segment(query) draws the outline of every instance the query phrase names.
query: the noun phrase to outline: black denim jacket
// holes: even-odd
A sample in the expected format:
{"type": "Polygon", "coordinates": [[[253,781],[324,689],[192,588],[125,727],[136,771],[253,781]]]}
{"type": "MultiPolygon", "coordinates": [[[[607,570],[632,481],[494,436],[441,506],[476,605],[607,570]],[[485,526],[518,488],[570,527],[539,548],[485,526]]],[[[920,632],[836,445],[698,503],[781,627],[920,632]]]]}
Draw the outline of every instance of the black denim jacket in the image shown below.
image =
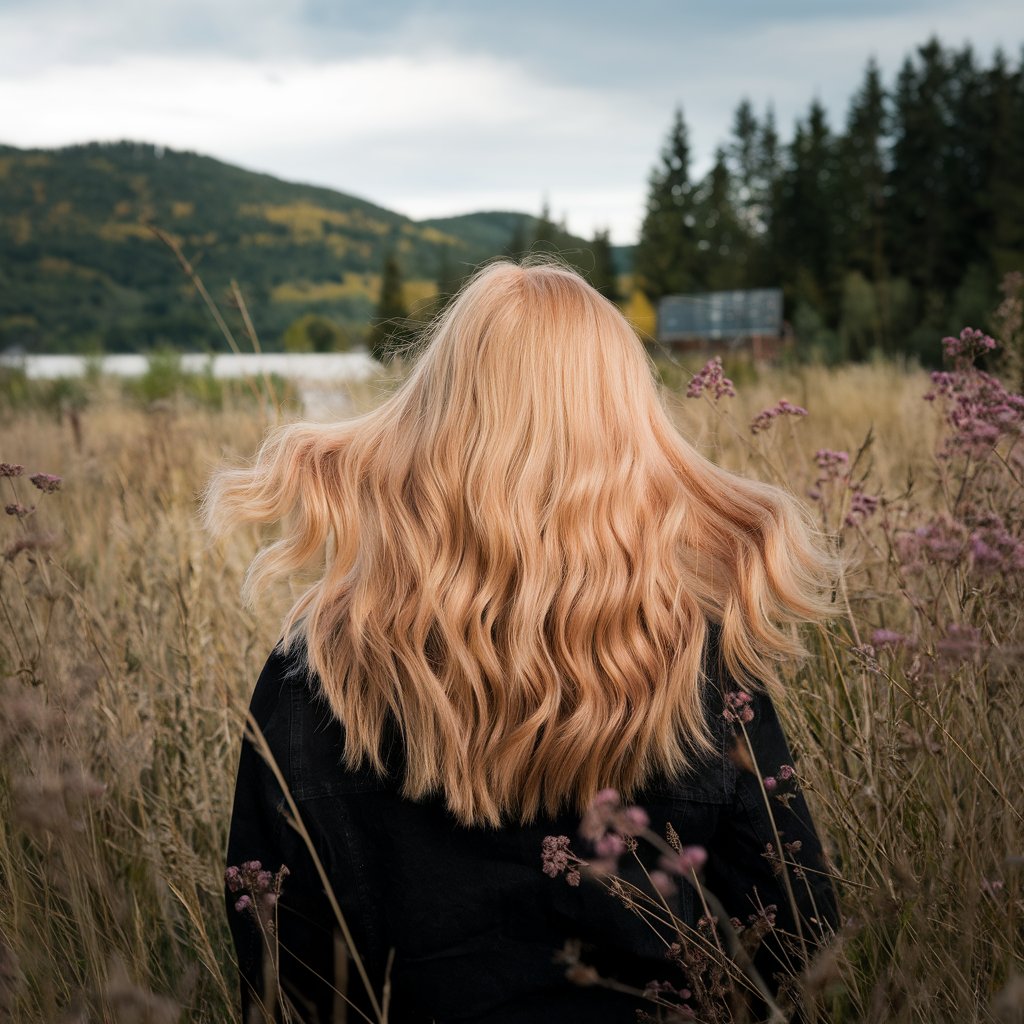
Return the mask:
{"type": "MultiPolygon", "coordinates": [[[[570,940],[579,940],[580,960],[640,991],[654,979],[683,986],[686,979],[665,953],[673,933],[652,927],[599,884],[586,878],[576,887],[542,872],[541,851],[545,835],[566,835],[581,857],[591,852],[577,836],[578,816],[567,814],[499,829],[462,827],[451,818],[440,797],[414,803],[397,795],[402,754],[392,732],[389,779],[340,766],[344,731],[315,692],[298,653],[286,659],[277,645],[258,678],[250,707],[290,792],[380,1003],[386,971],[390,978],[388,1020],[393,1024],[445,1024],[456,1021],[507,1024],[635,1022],[637,1007],[654,1013],[656,1006],[636,995],[570,980],[555,954],[570,940]]],[[[658,833],[670,822],[684,844],[707,849],[703,882],[740,921],[774,903],[777,929],[796,932],[788,892],[794,896],[807,950],[838,924],[835,895],[822,861],[821,846],[796,778],[780,780],[780,768],[793,762],[775,710],[767,695],[754,694],[746,728],[760,773],[779,780],[768,805],[757,776],[739,766],[729,754],[738,726],[725,716],[714,656],[710,656],[708,706],[719,742],[718,753],[683,778],[650,787],[638,800],[658,833]],[[780,872],[772,817],[791,866],[780,872]]],[[[266,872],[288,866],[277,903],[278,975],[303,1024],[340,1022],[337,990],[348,993],[348,1021],[378,1020],[359,973],[337,936],[337,919],[313,858],[293,822],[282,788],[265,759],[246,737],[241,750],[227,852],[228,867],[258,861],[266,872]]],[[[266,939],[251,907],[235,908],[243,894],[237,879],[225,887],[226,908],[238,958],[241,1003],[244,1022],[283,1020],[277,1008],[263,1009],[266,939]]],[[[800,955],[769,936],[756,955],[756,966],[774,990],[780,965],[798,966],[800,955]]],[[[695,926],[703,910],[691,886],[681,884],[672,909],[683,921],[695,926]]],[[[651,891],[632,854],[624,855],[619,875],[651,891]]],[[[648,869],[657,867],[657,852],[641,839],[636,852],[648,869]]],[[[717,652],[716,633],[711,631],[707,652],[717,652]]]]}

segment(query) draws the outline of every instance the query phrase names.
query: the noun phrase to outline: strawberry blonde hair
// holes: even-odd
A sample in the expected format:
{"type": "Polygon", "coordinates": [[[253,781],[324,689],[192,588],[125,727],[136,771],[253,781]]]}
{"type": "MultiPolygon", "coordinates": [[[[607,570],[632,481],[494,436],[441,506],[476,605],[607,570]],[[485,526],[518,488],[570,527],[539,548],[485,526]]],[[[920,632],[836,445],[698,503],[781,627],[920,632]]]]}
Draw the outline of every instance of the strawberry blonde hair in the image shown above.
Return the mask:
{"type": "Polygon", "coordinates": [[[345,732],[345,765],[384,770],[380,745],[389,714],[399,724],[406,766],[401,795],[415,799],[438,790],[462,824],[525,822],[568,804],[580,812],[600,787],[617,787],[627,799],[661,771],[672,778],[713,746],[702,703],[703,659],[709,620],[721,625],[721,658],[741,686],[779,688],[779,661],[807,654],[794,626],[829,614],[825,591],[835,562],[801,502],[775,486],[741,477],[710,462],[679,434],[666,410],[655,366],[621,311],[569,268],[550,261],[526,266],[502,260],[479,269],[424,335],[410,372],[394,393],[370,412],[334,423],[292,422],[270,429],[250,466],[215,471],[202,497],[203,524],[217,537],[244,522],[283,523],[280,537],[259,550],[247,570],[241,594],[249,606],[268,582],[314,564],[323,573],[295,602],[282,625],[285,651],[301,637],[308,665],[345,732]]]}

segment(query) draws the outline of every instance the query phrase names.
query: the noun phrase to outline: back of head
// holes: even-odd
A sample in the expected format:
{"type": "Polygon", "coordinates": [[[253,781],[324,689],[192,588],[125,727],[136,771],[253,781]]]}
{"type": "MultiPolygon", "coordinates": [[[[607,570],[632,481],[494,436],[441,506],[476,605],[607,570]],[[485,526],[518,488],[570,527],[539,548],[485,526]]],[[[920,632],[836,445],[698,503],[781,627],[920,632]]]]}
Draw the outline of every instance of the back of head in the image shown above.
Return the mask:
{"type": "Polygon", "coordinates": [[[439,790],[458,819],[468,824],[530,818],[569,805],[580,810],[599,788],[612,785],[628,797],[658,773],[674,776],[710,743],[702,708],[702,660],[708,621],[720,623],[722,656],[730,672],[747,686],[776,683],[778,661],[803,653],[791,624],[823,615],[830,560],[799,503],[780,489],[731,474],[706,460],[681,436],[666,413],[652,362],[621,312],[568,267],[551,262],[525,266],[499,260],[479,270],[425,334],[411,372],[394,394],[369,413],[334,424],[293,423],[271,430],[250,467],[220,470],[203,496],[206,524],[216,534],[244,521],[284,522],[282,537],[258,552],[245,579],[249,599],[268,581],[316,562],[324,571],[291,608],[283,628],[290,639],[301,635],[324,694],[345,728],[347,763],[380,763],[380,741],[389,715],[400,725],[405,743],[404,795],[414,798],[439,790]]]}

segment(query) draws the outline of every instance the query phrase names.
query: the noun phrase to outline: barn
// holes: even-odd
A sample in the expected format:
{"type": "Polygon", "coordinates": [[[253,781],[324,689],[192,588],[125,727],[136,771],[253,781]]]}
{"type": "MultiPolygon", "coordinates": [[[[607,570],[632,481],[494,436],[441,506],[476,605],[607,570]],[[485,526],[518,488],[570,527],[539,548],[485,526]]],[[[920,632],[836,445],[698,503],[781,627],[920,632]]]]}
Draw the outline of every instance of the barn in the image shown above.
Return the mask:
{"type": "Polygon", "coordinates": [[[774,359],[792,343],[792,333],[788,323],[783,320],[783,298],[781,288],[735,290],[665,296],[659,302],[657,308],[657,338],[661,344],[678,351],[697,351],[718,354],[747,352],[757,361],[774,359]]]}

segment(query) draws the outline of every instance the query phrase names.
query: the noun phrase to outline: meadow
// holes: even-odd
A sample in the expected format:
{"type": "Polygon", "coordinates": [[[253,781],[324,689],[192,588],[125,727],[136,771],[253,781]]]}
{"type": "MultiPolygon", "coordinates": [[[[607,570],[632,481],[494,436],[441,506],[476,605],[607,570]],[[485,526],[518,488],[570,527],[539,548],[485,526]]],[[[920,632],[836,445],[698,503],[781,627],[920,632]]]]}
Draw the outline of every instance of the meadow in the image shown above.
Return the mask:
{"type": "MultiPolygon", "coordinates": [[[[301,580],[250,610],[241,606],[238,589],[259,535],[244,531],[223,547],[209,547],[196,518],[197,491],[221,459],[251,456],[268,425],[299,414],[286,389],[269,382],[224,382],[214,394],[174,379],[155,394],[95,377],[56,397],[21,388],[0,406],[5,514],[0,525],[0,1018],[27,1022],[223,1022],[235,1019],[236,982],[224,908],[223,851],[247,699],[301,580]]],[[[841,546],[848,567],[836,586],[834,620],[806,636],[813,657],[787,674],[791,702],[782,708],[800,776],[837,873],[844,925],[809,977],[821,1021],[853,1022],[1024,1021],[1024,704],[1021,675],[1024,560],[1024,400],[973,367],[973,358],[996,359],[984,336],[968,334],[947,343],[945,376],[885,360],[831,368],[813,365],[771,369],[711,364],[701,374],[658,355],[667,404],[683,433],[715,461],[786,486],[802,497],[841,546]]],[[[351,385],[352,408],[370,407],[402,378],[401,364],[381,377],[351,385]]]]}

